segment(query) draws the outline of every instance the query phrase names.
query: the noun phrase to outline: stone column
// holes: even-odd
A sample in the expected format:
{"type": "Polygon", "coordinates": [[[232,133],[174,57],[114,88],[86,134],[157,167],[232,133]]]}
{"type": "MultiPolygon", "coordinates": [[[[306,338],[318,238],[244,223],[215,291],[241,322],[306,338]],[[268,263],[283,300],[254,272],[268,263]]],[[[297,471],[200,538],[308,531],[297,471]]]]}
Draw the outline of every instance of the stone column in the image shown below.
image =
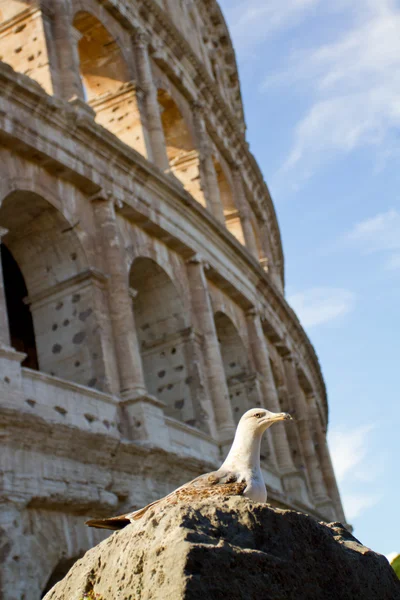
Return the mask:
{"type": "Polygon", "coordinates": [[[334,505],[334,512],[333,519],[339,520],[346,525],[346,518],[344,514],[343,508],[330,455],[325,432],[320,417],[316,397],[310,395],[310,411],[309,411],[312,427],[315,433],[317,444],[317,453],[322,471],[328,494],[334,505]]]}
{"type": "Polygon", "coordinates": [[[150,148],[149,157],[162,171],[166,171],[170,169],[166,148],[165,138],[162,124],[160,108],[157,96],[157,89],[154,84],[149,55],[149,38],[145,32],[138,30],[133,39],[134,50],[136,61],[136,68],[138,84],[143,93],[143,106],[145,114],[145,119],[149,136],[150,148]]]}
{"type": "Polygon", "coordinates": [[[199,103],[195,101],[192,105],[192,112],[199,155],[200,165],[200,174],[202,187],[206,201],[207,207],[217,220],[225,224],[223,208],[219,189],[218,180],[213,160],[211,145],[207,135],[206,127],[204,117],[204,107],[199,103]]]}
{"type": "Polygon", "coordinates": [[[324,513],[328,513],[330,502],[326,489],[319,462],[315,449],[310,428],[308,411],[298,379],[295,364],[293,357],[290,355],[284,359],[284,364],[290,396],[295,410],[295,418],[298,430],[300,441],[300,446],[305,462],[307,470],[307,476],[316,506],[324,513]]]}
{"type": "Polygon", "coordinates": [[[109,305],[114,337],[116,355],[120,380],[120,390],[122,395],[142,395],[146,393],[140,352],[136,332],[132,307],[132,299],[130,293],[125,265],[123,248],[119,237],[113,198],[104,193],[106,197],[98,196],[92,199],[98,232],[101,238],[106,271],[109,278],[109,305]]]}
{"type": "Polygon", "coordinates": [[[267,271],[272,281],[281,293],[283,293],[283,287],[281,279],[279,270],[279,266],[275,261],[271,245],[271,232],[265,215],[262,215],[259,223],[261,235],[261,243],[263,251],[267,258],[268,264],[267,271]]]}
{"type": "Polygon", "coordinates": [[[10,336],[5,292],[3,276],[1,257],[1,248],[2,238],[8,233],[7,229],[0,227],[0,347],[10,347],[10,336]]]}
{"type": "Polygon", "coordinates": [[[242,177],[240,171],[240,167],[236,165],[232,170],[233,186],[233,191],[237,208],[239,212],[244,237],[246,246],[250,253],[258,260],[258,250],[256,240],[252,226],[250,216],[250,208],[246,196],[242,177]]]}
{"type": "Polygon", "coordinates": [[[80,75],[80,62],[78,50],[78,42],[80,38],[79,32],[73,28],[72,22],[73,16],[71,3],[67,0],[59,0],[56,4],[51,0],[41,0],[41,6],[44,22],[44,26],[49,57],[54,94],[68,101],[74,98],[78,98],[84,102],[84,93],[83,86],[80,75]]]}
{"type": "Polygon", "coordinates": [[[208,384],[213,406],[218,438],[221,445],[225,446],[231,442],[235,431],[234,419],[226,381],[226,377],[218,341],[213,313],[202,259],[196,255],[187,262],[187,270],[190,287],[192,311],[196,326],[203,336],[204,340],[204,350],[208,384]]]}
{"type": "MultiPolygon", "coordinates": [[[[270,364],[268,349],[263,330],[259,313],[255,309],[251,309],[247,314],[247,319],[250,343],[254,362],[260,377],[265,408],[274,412],[281,412],[279,400],[270,364]]],[[[270,429],[279,473],[283,475],[296,473],[296,469],[292,459],[285,427],[287,426],[282,423],[277,423],[270,429]]]]}
{"type": "Polygon", "coordinates": [[[159,446],[168,446],[168,435],[165,427],[163,411],[164,403],[148,394],[145,383],[139,346],[134,319],[131,293],[125,263],[124,249],[119,236],[115,213],[114,200],[106,191],[92,198],[95,218],[99,236],[102,242],[103,257],[109,281],[109,307],[113,332],[115,352],[120,382],[123,433],[130,438],[152,441],[159,446]]]}

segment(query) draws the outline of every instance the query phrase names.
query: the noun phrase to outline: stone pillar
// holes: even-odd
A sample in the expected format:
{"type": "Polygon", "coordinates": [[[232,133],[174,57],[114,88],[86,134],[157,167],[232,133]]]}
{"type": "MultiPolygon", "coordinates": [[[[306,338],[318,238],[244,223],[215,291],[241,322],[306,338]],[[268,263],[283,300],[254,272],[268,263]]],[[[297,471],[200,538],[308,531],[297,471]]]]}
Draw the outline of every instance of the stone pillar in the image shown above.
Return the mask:
{"type": "Polygon", "coordinates": [[[243,182],[239,166],[235,166],[232,170],[233,186],[233,191],[237,208],[239,212],[244,237],[246,246],[250,253],[258,260],[258,250],[256,240],[252,226],[250,216],[250,208],[246,196],[243,182]]]}
{"type": "Polygon", "coordinates": [[[71,3],[67,0],[58,0],[55,7],[53,0],[41,0],[41,5],[44,22],[44,27],[49,57],[54,94],[68,101],[75,97],[84,100],[84,93],[83,86],[80,75],[80,63],[78,49],[78,42],[80,38],[79,32],[73,28],[72,22],[73,18],[71,3]]]}
{"type": "Polygon", "coordinates": [[[158,445],[168,445],[167,436],[162,408],[165,404],[148,394],[145,383],[140,352],[134,319],[132,301],[126,269],[124,251],[119,235],[115,212],[114,201],[110,194],[104,192],[92,198],[96,223],[99,236],[102,242],[103,257],[107,274],[109,278],[109,307],[113,332],[115,352],[120,381],[121,399],[125,429],[124,434],[132,438],[153,441],[158,445]]]}
{"type": "Polygon", "coordinates": [[[267,258],[267,271],[272,281],[281,293],[283,293],[283,286],[282,281],[280,275],[279,266],[275,261],[271,245],[271,233],[266,216],[262,215],[259,223],[261,235],[261,242],[262,248],[264,253],[267,258]]]}
{"type": "Polygon", "coordinates": [[[146,393],[140,352],[135,329],[131,298],[125,266],[124,254],[119,237],[113,198],[109,197],[104,198],[100,196],[93,199],[94,211],[98,229],[102,242],[106,270],[109,277],[109,300],[110,310],[120,382],[121,395],[142,395],[146,393]]]}
{"type": "Polygon", "coordinates": [[[145,114],[145,119],[149,136],[150,147],[149,158],[163,171],[167,171],[170,167],[166,149],[166,143],[161,118],[160,107],[157,96],[157,89],[154,84],[149,55],[149,40],[146,33],[139,30],[133,38],[134,51],[136,60],[136,68],[138,84],[143,93],[143,106],[145,114]]]}
{"type": "Polygon", "coordinates": [[[188,261],[187,270],[190,287],[192,311],[196,326],[203,336],[205,360],[209,390],[212,400],[217,431],[218,439],[221,445],[225,446],[231,442],[235,431],[235,424],[226,381],[226,377],[218,341],[213,313],[203,263],[200,257],[196,255],[188,261]]]}
{"type": "Polygon", "coordinates": [[[212,152],[212,148],[209,140],[207,134],[202,105],[195,101],[192,105],[192,112],[199,155],[200,163],[200,174],[203,191],[206,201],[207,207],[217,220],[225,225],[225,220],[216,171],[213,160],[212,152]]]}
{"type": "MultiPolygon", "coordinates": [[[[252,308],[247,314],[247,319],[250,343],[252,354],[256,369],[260,376],[264,403],[265,408],[274,412],[281,412],[279,400],[270,364],[268,349],[263,330],[259,313],[252,308]]],[[[285,423],[277,423],[270,429],[279,472],[283,475],[296,473],[296,469],[292,459],[285,427],[285,423]]]]}
{"type": "Polygon", "coordinates": [[[7,309],[5,292],[3,276],[2,268],[1,255],[1,248],[2,238],[8,233],[7,229],[0,227],[0,347],[10,347],[10,334],[9,329],[7,309]]]}
{"type": "Polygon", "coordinates": [[[288,384],[289,392],[295,411],[295,418],[298,430],[300,441],[300,446],[305,462],[307,470],[307,475],[314,500],[317,506],[321,511],[328,516],[329,510],[331,504],[327,493],[317,454],[315,450],[310,428],[308,411],[298,379],[295,364],[293,357],[290,355],[284,359],[285,372],[288,384]]]}
{"type": "Polygon", "coordinates": [[[334,505],[334,513],[333,518],[340,521],[346,525],[346,521],[333,467],[327,442],[326,434],[322,425],[315,396],[310,396],[310,411],[309,411],[312,427],[315,433],[317,444],[317,453],[322,471],[328,494],[334,505]]]}

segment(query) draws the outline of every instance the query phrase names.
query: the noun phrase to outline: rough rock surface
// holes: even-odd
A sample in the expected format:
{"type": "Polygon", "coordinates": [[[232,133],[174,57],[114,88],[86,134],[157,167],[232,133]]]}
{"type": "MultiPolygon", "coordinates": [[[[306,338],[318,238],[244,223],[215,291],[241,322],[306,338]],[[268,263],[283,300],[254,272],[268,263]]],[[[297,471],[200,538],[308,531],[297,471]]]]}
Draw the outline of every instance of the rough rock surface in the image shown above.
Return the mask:
{"type": "Polygon", "coordinates": [[[230,498],[216,504],[199,502],[191,506],[179,505],[158,513],[150,512],[148,517],[115,533],[90,551],[74,565],[68,575],[45,596],[45,600],[79,600],[86,596],[101,600],[245,600],[400,600],[400,584],[386,558],[363,546],[338,523],[322,524],[303,514],[275,509],[265,505],[252,503],[242,498],[230,498]]]}

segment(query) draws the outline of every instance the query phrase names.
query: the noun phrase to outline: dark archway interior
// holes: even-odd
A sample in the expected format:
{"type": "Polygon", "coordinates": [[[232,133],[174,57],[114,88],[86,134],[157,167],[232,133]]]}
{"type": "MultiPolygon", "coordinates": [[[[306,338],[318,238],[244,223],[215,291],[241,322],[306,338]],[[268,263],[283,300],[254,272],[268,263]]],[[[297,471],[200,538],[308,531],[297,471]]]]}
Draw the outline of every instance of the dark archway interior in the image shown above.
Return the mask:
{"type": "Polygon", "coordinates": [[[83,553],[78,556],[71,558],[67,558],[61,559],[53,571],[50,577],[47,582],[45,587],[41,595],[42,600],[48,592],[60,581],[67,575],[69,571],[77,560],[83,556],[83,553]]]}
{"type": "Polygon", "coordinates": [[[17,263],[11,253],[6,246],[2,243],[1,252],[1,257],[4,283],[11,343],[16,350],[24,353],[27,355],[21,366],[37,370],[39,369],[32,317],[29,307],[24,301],[28,294],[25,282],[22,274],[17,263]]]}

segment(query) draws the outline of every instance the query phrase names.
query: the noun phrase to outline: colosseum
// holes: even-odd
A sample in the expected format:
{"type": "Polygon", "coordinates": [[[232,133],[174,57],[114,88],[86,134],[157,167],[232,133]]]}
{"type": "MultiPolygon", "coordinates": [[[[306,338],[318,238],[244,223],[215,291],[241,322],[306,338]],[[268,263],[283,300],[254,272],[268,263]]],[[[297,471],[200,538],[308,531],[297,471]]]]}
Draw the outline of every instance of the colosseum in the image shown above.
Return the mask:
{"type": "Polygon", "coordinates": [[[295,414],[295,423],[269,429],[262,447],[263,471],[272,505],[304,511],[321,520],[345,520],[326,439],[328,412],[326,391],[316,353],[284,295],[284,261],[278,224],[270,194],[245,138],[245,123],[234,50],[221,10],[215,0],[9,0],[0,2],[0,193],[1,257],[0,318],[1,410],[0,596],[6,600],[39,600],[84,552],[105,537],[102,532],[84,527],[85,517],[115,514],[162,496],[180,484],[219,465],[232,440],[237,421],[246,408],[260,406],[295,414]]]}

